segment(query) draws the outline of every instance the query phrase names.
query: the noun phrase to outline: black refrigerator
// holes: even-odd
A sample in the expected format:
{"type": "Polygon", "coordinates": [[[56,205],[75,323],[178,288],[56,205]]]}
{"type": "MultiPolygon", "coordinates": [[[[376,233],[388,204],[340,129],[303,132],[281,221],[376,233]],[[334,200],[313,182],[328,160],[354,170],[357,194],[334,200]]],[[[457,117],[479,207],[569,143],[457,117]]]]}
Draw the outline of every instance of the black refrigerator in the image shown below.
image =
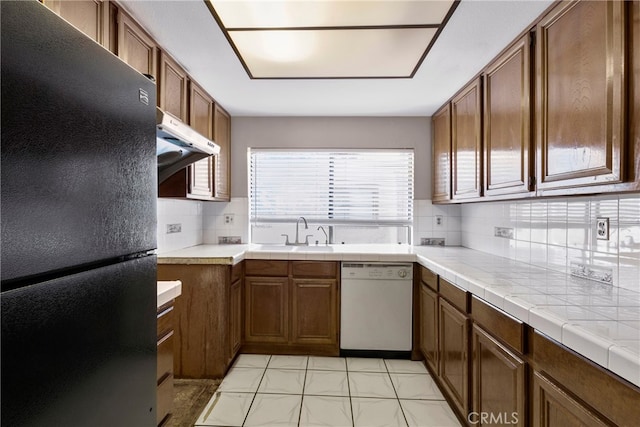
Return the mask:
{"type": "Polygon", "coordinates": [[[0,5],[1,27],[1,179],[0,183],[1,203],[1,426],[129,426],[138,427],[156,425],[156,208],[157,170],[155,152],[156,85],[36,1],[1,1],[0,5]]]}

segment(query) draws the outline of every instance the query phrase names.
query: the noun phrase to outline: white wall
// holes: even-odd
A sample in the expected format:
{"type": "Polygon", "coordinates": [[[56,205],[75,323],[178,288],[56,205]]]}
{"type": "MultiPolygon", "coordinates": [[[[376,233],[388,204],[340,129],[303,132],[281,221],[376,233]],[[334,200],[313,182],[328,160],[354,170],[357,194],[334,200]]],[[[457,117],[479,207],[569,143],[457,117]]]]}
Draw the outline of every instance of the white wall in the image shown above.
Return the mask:
{"type": "Polygon", "coordinates": [[[257,148],[414,148],[415,178],[414,199],[430,199],[431,189],[431,133],[429,117],[232,117],[232,151],[231,155],[232,181],[231,189],[233,197],[247,197],[247,148],[257,148]]]}
{"type": "Polygon", "coordinates": [[[162,198],[157,198],[157,209],[158,215],[157,228],[158,252],[161,253],[197,245],[203,243],[203,210],[205,202],[185,200],[178,200],[162,198]],[[181,224],[181,232],[171,234],[167,234],[167,224],[181,224]]]}
{"type": "MultiPolygon", "coordinates": [[[[426,117],[232,117],[231,184],[232,202],[200,202],[184,200],[158,199],[158,251],[165,252],[204,243],[217,244],[220,236],[240,236],[243,243],[248,242],[247,177],[247,151],[248,147],[276,148],[414,148],[415,176],[414,198],[419,199],[429,199],[431,192],[431,139],[430,118],[426,117]],[[182,223],[182,233],[166,234],[166,224],[182,223]],[[223,217],[227,214],[234,214],[234,224],[226,224],[223,217]]],[[[413,238],[426,237],[442,237],[439,228],[435,234],[427,227],[424,218],[432,212],[426,207],[423,211],[422,231],[413,238]]],[[[460,241],[452,235],[451,244],[460,241]]]]}
{"type": "Polygon", "coordinates": [[[632,194],[623,196],[613,195],[500,202],[463,204],[461,210],[462,246],[558,271],[569,274],[571,261],[613,269],[613,285],[640,292],[640,195],[632,194]],[[610,239],[606,241],[596,239],[595,222],[597,217],[607,217],[610,221],[610,239]],[[494,227],[513,228],[514,234],[512,239],[494,237],[494,227]]]}

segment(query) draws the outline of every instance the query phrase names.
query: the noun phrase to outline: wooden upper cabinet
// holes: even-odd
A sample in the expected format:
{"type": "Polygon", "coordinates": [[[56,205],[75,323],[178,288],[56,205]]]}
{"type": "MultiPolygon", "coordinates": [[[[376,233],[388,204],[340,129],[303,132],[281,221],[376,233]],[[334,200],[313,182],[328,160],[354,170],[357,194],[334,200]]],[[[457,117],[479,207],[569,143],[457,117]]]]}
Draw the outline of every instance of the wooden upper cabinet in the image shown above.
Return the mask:
{"type": "MultiPolygon", "coordinates": [[[[207,138],[212,139],[213,135],[213,114],[214,106],[213,99],[201,88],[196,84],[190,81],[190,105],[189,112],[190,118],[189,122],[191,127],[207,138]]],[[[212,164],[213,158],[209,157],[198,161],[189,166],[189,187],[188,191],[191,196],[198,197],[211,198],[213,193],[212,170],[212,164]]]]}
{"type": "Polygon", "coordinates": [[[486,196],[527,192],[531,190],[532,161],[534,156],[532,148],[533,140],[530,125],[531,109],[531,84],[530,35],[526,34],[488,66],[484,75],[484,191],[486,196]]]}
{"type": "Polygon", "coordinates": [[[157,70],[157,45],[149,35],[130,17],[120,9],[118,12],[118,56],[125,62],[141,73],[150,75],[157,79],[158,75],[157,70]]]}
{"type": "Polygon", "coordinates": [[[538,190],[621,182],[625,177],[625,92],[623,67],[625,63],[625,1],[562,1],[538,22],[536,30],[537,102],[536,108],[538,127],[537,138],[538,190]]]}
{"type": "Polygon", "coordinates": [[[46,6],[66,20],[92,39],[106,48],[110,50],[110,32],[112,29],[110,23],[110,5],[109,1],[95,0],[79,0],[75,1],[53,0],[44,0],[43,2],[46,6]]]}
{"type": "Polygon", "coordinates": [[[477,78],[456,95],[451,102],[452,146],[452,199],[461,199],[476,198],[482,195],[482,188],[481,183],[482,179],[481,144],[482,140],[481,109],[481,79],[477,78]]]}
{"type": "MultiPolygon", "coordinates": [[[[160,52],[160,65],[158,85],[158,106],[164,111],[171,114],[186,123],[188,123],[189,118],[187,106],[188,88],[187,89],[188,80],[186,72],[169,56],[164,52],[160,52]]],[[[198,125],[202,126],[199,122],[198,125]]]]}
{"type": "Polygon", "coordinates": [[[451,199],[451,112],[450,104],[446,103],[432,118],[433,136],[432,165],[433,165],[432,186],[432,202],[447,201],[451,199]]]}
{"type": "Polygon", "coordinates": [[[215,104],[214,113],[214,142],[220,146],[220,152],[213,160],[213,196],[215,200],[226,201],[230,201],[230,193],[231,169],[230,165],[231,159],[231,118],[229,114],[217,104],[215,104]]]}

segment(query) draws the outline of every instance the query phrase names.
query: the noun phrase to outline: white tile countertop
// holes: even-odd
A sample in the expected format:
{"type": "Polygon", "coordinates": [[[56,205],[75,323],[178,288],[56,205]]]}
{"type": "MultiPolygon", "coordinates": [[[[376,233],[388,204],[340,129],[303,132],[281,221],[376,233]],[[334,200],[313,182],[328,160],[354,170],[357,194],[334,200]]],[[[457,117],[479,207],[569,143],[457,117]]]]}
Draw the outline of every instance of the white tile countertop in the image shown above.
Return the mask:
{"type": "Polygon", "coordinates": [[[157,281],[157,306],[158,308],[181,295],[182,285],[180,280],[174,281],[157,281]]]}
{"type": "Polygon", "coordinates": [[[432,247],[401,245],[341,245],[300,247],[252,244],[248,245],[201,245],[158,255],[158,263],[203,264],[234,264],[245,259],[417,262],[453,283],[492,304],[543,333],[640,387],[640,293],[583,279],[524,263],[461,247],[432,247]]]}

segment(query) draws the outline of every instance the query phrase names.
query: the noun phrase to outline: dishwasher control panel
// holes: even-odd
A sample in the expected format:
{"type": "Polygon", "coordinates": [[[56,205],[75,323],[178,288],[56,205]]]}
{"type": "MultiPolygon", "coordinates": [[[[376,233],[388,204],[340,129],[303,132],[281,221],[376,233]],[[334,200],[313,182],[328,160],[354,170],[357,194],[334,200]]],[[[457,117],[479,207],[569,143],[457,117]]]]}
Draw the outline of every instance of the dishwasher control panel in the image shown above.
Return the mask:
{"type": "Polygon", "coordinates": [[[343,262],[341,272],[342,280],[349,279],[360,280],[412,280],[413,276],[413,264],[375,263],[359,263],[343,262]]]}

